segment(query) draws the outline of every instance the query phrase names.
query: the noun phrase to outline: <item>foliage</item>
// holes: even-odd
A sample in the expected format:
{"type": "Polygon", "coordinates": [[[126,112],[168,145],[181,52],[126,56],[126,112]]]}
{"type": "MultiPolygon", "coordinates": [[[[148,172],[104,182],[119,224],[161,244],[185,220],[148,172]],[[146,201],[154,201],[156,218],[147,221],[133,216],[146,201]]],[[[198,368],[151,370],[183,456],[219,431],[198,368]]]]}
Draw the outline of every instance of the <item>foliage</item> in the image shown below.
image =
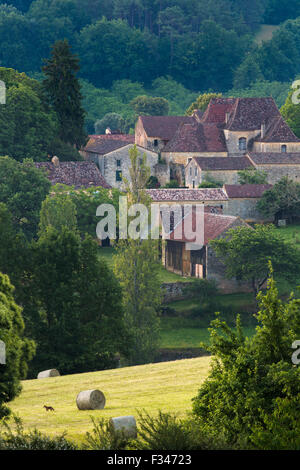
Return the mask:
{"type": "Polygon", "coordinates": [[[178,188],[180,187],[180,183],[175,179],[171,179],[170,181],[166,183],[164,187],[167,188],[178,188]]]}
{"type": "Polygon", "coordinates": [[[216,297],[218,294],[217,284],[214,280],[202,279],[194,279],[191,283],[187,283],[185,288],[185,292],[190,296],[196,299],[201,303],[205,303],[208,304],[208,308],[212,308],[213,309],[216,305],[216,297]]]}
{"type": "Polygon", "coordinates": [[[22,164],[9,157],[0,157],[0,201],[6,204],[8,209],[12,215],[14,226],[24,232],[29,239],[36,235],[39,218],[39,214],[42,202],[48,193],[51,185],[46,175],[35,167],[32,161],[26,159],[22,164]]]}
{"type": "Polygon", "coordinates": [[[293,281],[299,273],[299,253],[294,251],[294,247],[283,239],[273,225],[256,225],[254,229],[248,226],[242,226],[227,230],[228,234],[223,238],[211,241],[212,246],[217,255],[225,265],[226,269],[226,277],[250,282],[255,296],[265,283],[268,275],[268,263],[271,259],[276,277],[293,281]]]}
{"type": "Polygon", "coordinates": [[[214,356],[212,367],[209,375],[201,387],[193,402],[193,411],[198,418],[204,431],[224,435],[228,443],[244,448],[254,442],[264,449],[280,449],[289,435],[295,444],[299,420],[299,407],[293,410],[293,417],[287,426],[286,418],[283,419],[284,429],[278,436],[277,431],[279,422],[274,421],[274,416],[281,417],[278,413],[278,404],[282,399],[288,407],[288,399],[294,402],[299,395],[300,369],[293,366],[291,359],[292,350],[291,345],[300,332],[299,315],[299,301],[292,297],[285,303],[280,300],[272,275],[269,280],[266,295],[261,292],[258,296],[259,308],[257,319],[259,323],[255,336],[250,339],[245,339],[239,319],[237,317],[237,333],[230,329],[226,323],[217,319],[212,322],[210,351],[214,356]],[[272,444],[268,439],[274,431],[272,444]],[[265,430],[265,434],[260,434],[260,430],[265,430]]]}
{"type": "Polygon", "coordinates": [[[107,113],[101,120],[97,120],[95,123],[95,130],[96,134],[105,134],[106,129],[109,128],[113,131],[119,130],[121,134],[124,130],[125,122],[124,118],[119,114],[115,113],[107,113]]]}
{"type": "Polygon", "coordinates": [[[290,82],[283,82],[275,81],[271,82],[266,80],[255,80],[251,85],[246,88],[241,89],[240,87],[234,88],[228,91],[224,96],[231,97],[259,97],[272,96],[276,103],[279,108],[283,105],[286,100],[290,86],[290,82]]]}
{"type": "MultiPolygon", "coordinates": [[[[158,277],[159,268],[158,251],[158,241],[140,236],[148,229],[148,220],[139,220],[139,231],[137,239],[133,238],[129,232],[129,239],[120,239],[117,246],[114,271],[121,284],[123,295],[123,302],[125,314],[125,320],[131,334],[131,338],[126,358],[130,364],[142,364],[153,360],[158,344],[158,337],[159,319],[157,314],[161,301],[160,283],[158,277]]],[[[129,208],[133,204],[143,204],[149,207],[150,201],[144,190],[150,175],[150,169],[146,167],[146,157],[144,153],[141,163],[136,145],[130,151],[131,166],[130,171],[131,183],[127,182],[127,196],[129,208]]],[[[129,222],[135,226],[135,221],[129,222]]]]}
{"type": "Polygon", "coordinates": [[[286,121],[297,137],[300,137],[300,117],[299,104],[296,104],[292,102],[292,98],[295,93],[295,96],[298,101],[299,99],[299,95],[300,91],[298,85],[297,89],[293,89],[293,90],[289,92],[288,96],[285,103],[280,110],[282,115],[286,121]]]}
{"type": "Polygon", "coordinates": [[[136,114],[141,115],[150,115],[159,116],[168,115],[169,109],[169,105],[168,101],[164,98],[154,97],[149,97],[145,96],[138,96],[130,102],[130,106],[132,107],[136,114]]]}
{"type": "Polygon", "coordinates": [[[286,176],[279,181],[270,189],[263,194],[262,198],[258,201],[257,206],[260,212],[267,217],[275,217],[276,220],[287,217],[289,219],[294,216],[298,216],[300,212],[300,184],[291,180],[286,176]]]}
{"type": "Polygon", "coordinates": [[[28,363],[33,357],[35,350],[34,342],[24,337],[24,324],[21,307],[16,304],[13,296],[14,288],[11,284],[8,276],[0,273],[0,340],[4,342],[6,350],[6,365],[0,364],[0,419],[8,415],[10,411],[5,404],[15,398],[21,392],[20,379],[26,378],[28,367],[28,363]]]}
{"type": "Polygon", "coordinates": [[[160,184],[157,177],[155,176],[150,176],[146,184],[146,187],[149,189],[155,189],[160,187],[160,184]]]}
{"type": "Polygon", "coordinates": [[[223,449],[227,447],[220,439],[213,439],[208,435],[203,433],[196,419],[180,419],[175,414],[159,411],[156,417],[150,415],[145,411],[139,414],[139,424],[138,439],[133,443],[136,450],[174,450],[186,451],[195,450],[210,450],[223,449]]]}
{"type": "Polygon", "coordinates": [[[77,450],[77,446],[69,441],[65,437],[65,432],[61,435],[53,437],[53,438],[43,434],[36,429],[30,430],[29,432],[25,432],[21,419],[16,416],[13,416],[14,423],[14,427],[13,429],[8,421],[2,421],[2,432],[0,428],[0,450],[54,450],[58,451],[65,450],[77,450]]]}
{"type": "Polygon", "coordinates": [[[93,429],[91,433],[87,432],[85,436],[85,441],[83,445],[83,450],[128,450],[129,440],[124,437],[124,435],[114,432],[108,420],[101,418],[97,420],[95,418],[91,418],[93,423],[93,429]]]}
{"type": "Polygon", "coordinates": [[[205,93],[200,95],[199,95],[197,99],[192,103],[186,111],[187,116],[188,115],[192,115],[195,110],[199,110],[203,112],[207,109],[208,106],[211,99],[216,98],[222,97],[222,93],[205,93]]]}
{"type": "Polygon", "coordinates": [[[218,188],[223,186],[223,183],[220,181],[208,179],[205,180],[201,182],[198,186],[198,188],[218,188]]]}
{"type": "Polygon", "coordinates": [[[63,226],[59,232],[49,225],[37,242],[33,242],[31,248],[30,264],[27,268],[29,275],[24,290],[24,314],[27,329],[38,344],[37,355],[32,364],[31,375],[42,369],[47,369],[51,363],[64,373],[70,373],[97,370],[115,366],[114,356],[125,344],[126,329],[123,323],[123,312],[121,306],[121,295],[119,285],[103,260],[98,258],[97,244],[89,237],[82,241],[77,233],[63,226]]]}
{"type": "Polygon", "coordinates": [[[51,194],[46,197],[42,204],[40,215],[39,229],[40,235],[46,231],[48,227],[52,227],[60,232],[64,227],[68,228],[71,231],[77,231],[76,207],[70,195],[66,193],[56,193],[55,196],[51,194]]]}
{"type": "Polygon", "coordinates": [[[61,140],[69,144],[74,145],[78,149],[86,143],[86,136],[84,130],[84,117],[85,113],[81,104],[82,96],[80,90],[80,84],[76,75],[80,69],[78,58],[72,54],[69,43],[66,39],[62,41],[57,41],[54,45],[51,52],[51,56],[43,67],[43,71],[46,77],[43,82],[43,89],[48,99],[50,104],[56,112],[59,123],[59,136],[61,140]]]}
{"type": "Polygon", "coordinates": [[[255,168],[251,168],[247,169],[238,171],[239,184],[243,185],[246,184],[266,184],[267,182],[267,178],[268,176],[266,172],[254,169],[255,168]]]}

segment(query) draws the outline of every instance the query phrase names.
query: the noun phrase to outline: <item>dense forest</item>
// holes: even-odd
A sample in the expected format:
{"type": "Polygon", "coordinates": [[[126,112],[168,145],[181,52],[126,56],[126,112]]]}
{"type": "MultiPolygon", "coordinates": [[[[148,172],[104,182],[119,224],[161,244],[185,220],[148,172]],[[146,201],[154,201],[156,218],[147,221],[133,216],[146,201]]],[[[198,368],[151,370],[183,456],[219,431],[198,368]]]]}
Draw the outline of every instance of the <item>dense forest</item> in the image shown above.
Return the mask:
{"type": "Polygon", "coordinates": [[[51,45],[58,39],[68,39],[74,53],[79,55],[81,67],[80,74],[84,98],[84,105],[87,111],[86,125],[88,132],[93,132],[95,122],[110,112],[118,113],[125,119],[127,131],[134,126],[135,114],[129,102],[139,95],[159,96],[169,100],[169,114],[182,114],[200,92],[212,91],[234,96],[273,95],[280,107],[284,102],[291,83],[300,71],[300,0],[34,0],[0,0],[0,66],[13,68],[39,81],[44,58],[49,56],[51,45]],[[256,42],[256,34],[262,24],[279,25],[270,41],[256,42]]]}

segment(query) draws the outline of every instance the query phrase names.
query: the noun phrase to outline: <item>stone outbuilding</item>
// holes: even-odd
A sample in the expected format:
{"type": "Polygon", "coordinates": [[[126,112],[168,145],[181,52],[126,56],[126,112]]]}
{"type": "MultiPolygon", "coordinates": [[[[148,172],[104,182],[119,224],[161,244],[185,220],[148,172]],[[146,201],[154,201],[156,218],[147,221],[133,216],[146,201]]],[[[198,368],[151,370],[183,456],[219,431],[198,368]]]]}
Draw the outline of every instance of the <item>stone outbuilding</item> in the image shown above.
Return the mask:
{"type": "Polygon", "coordinates": [[[271,189],[273,185],[265,184],[256,184],[234,185],[229,185],[225,184],[223,188],[228,196],[228,200],[223,203],[223,214],[228,215],[237,216],[250,223],[272,222],[272,219],[268,219],[259,212],[257,208],[257,204],[259,200],[267,190],[271,189]]]}

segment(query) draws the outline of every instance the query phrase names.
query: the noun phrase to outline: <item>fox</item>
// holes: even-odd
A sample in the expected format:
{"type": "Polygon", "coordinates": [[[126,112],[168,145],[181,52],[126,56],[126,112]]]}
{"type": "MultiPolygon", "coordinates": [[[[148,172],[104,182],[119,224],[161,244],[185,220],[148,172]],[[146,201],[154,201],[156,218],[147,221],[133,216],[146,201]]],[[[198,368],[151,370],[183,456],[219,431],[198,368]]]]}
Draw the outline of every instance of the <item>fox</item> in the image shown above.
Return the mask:
{"type": "Polygon", "coordinates": [[[53,407],[52,406],[48,406],[44,405],[43,407],[47,410],[45,411],[55,411],[53,407]]]}

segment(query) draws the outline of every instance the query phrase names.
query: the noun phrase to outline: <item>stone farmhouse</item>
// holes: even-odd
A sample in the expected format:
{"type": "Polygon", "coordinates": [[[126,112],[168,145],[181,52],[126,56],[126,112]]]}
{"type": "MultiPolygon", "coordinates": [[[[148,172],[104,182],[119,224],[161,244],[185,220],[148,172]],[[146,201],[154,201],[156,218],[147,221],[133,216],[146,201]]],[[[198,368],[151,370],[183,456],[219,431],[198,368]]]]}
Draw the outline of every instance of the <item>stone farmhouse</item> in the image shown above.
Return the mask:
{"type": "MultiPolygon", "coordinates": [[[[89,140],[86,146],[81,152],[86,161],[92,161],[96,163],[101,173],[109,185],[115,188],[122,189],[124,185],[122,179],[125,178],[130,181],[129,167],[131,166],[129,154],[130,149],[133,147],[135,138],[133,135],[119,134],[107,134],[101,135],[90,136],[89,140]]],[[[169,169],[166,165],[158,163],[158,154],[156,151],[136,145],[141,159],[144,154],[146,155],[146,163],[150,170],[152,176],[157,176],[161,185],[165,185],[170,180],[169,173],[169,169]]]]}
{"type": "Polygon", "coordinates": [[[189,187],[196,186],[206,178],[208,174],[226,184],[236,184],[238,170],[252,167],[264,170],[268,173],[270,184],[279,180],[283,175],[287,175],[294,179],[299,178],[300,160],[300,139],[296,137],[282,117],[272,97],[265,98],[216,98],[211,100],[205,113],[196,112],[191,116],[143,116],[139,118],[136,128],[135,143],[144,147],[157,150],[160,154],[162,159],[170,168],[170,176],[179,180],[180,184],[187,180],[189,187]],[[190,168],[185,169],[194,158],[194,175],[190,168]]]}
{"type": "MultiPolygon", "coordinates": [[[[225,268],[221,261],[216,257],[215,253],[210,244],[210,241],[226,236],[228,230],[247,225],[243,220],[237,217],[226,215],[215,214],[208,212],[204,212],[204,243],[202,248],[190,249],[194,241],[186,239],[184,229],[184,225],[188,218],[195,218],[195,211],[191,210],[182,220],[175,230],[179,229],[182,234],[181,239],[174,235],[175,229],[171,230],[165,244],[163,245],[162,258],[163,265],[169,270],[183,276],[189,276],[207,279],[216,281],[220,289],[228,293],[238,291],[249,291],[249,284],[233,279],[226,279],[225,274],[225,268]]],[[[195,220],[192,222],[195,227],[195,220]]]]}

